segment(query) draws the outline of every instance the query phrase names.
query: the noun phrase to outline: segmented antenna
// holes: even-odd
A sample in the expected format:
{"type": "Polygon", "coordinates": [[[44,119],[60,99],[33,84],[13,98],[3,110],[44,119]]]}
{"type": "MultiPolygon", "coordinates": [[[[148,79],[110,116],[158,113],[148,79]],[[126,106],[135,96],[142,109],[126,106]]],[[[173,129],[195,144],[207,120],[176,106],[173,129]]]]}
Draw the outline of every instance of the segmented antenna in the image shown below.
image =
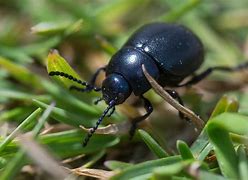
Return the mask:
{"type": "Polygon", "coordinates": [[[92,127],[86,136],[83,142],[83,147],[85,147],[88,143],[91,137],[97,129],[99,125],[100,125],[102,121],[109,111],[109,110],[113,108],[113,109],[110,114],[110,116],[108,115],[109,118],[113,113],[115,108],[115,106],[114,108],[115,103],[116,102],[112,101],[108,104],[110,105],[105,109],[103,113],[96,123],[94,127],[92,127]]]}
{"type": "Polygon", "coordinates": [[[107,116],[107,117],[111,117],[111,116],[114,112],[115,111],[115,107],[113,107],[110,112],[107,116]]]}
{"type": "Polygon", "coordinates": [[[90,84],[86,82],[82,81],[81,80],[74,77],[73,76],[63,72],[55,71],[51,71],[50,73],[49,71],[49,76],[59,76],[64,77],[81,85],[86,87],[86,89],[83,89],[73,86],[69,89],[74,89],[80,91],[86,90],[84,91],[90,90],[99,91],[102,89],[100,88],[95,87],[90,84]]]}
{"type": "Polygon", "coordinates": [[[102,90],[101,89],[100,87],[95,87],[91,85],[87,86],[89,87],[86,86],[86,88],[80,88],[76,86],[72,86],[71,85],[70,90],[75,90],[81,92],[91,92],[89,91],[93,90],[97,92],[102,90]]]}

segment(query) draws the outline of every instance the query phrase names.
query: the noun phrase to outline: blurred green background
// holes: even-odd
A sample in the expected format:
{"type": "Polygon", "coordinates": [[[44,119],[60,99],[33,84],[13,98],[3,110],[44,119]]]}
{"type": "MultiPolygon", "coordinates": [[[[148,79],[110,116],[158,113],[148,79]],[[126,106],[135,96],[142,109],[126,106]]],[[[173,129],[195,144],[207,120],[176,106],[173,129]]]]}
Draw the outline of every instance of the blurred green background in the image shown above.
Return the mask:
{"type": "MultiPolygon", "coordinates": [[[[49,78],[46,68],[48,54],[51,49],[57,49],[62,57],[66,59],[72,68],[85,80],[89,79],[97,68],[107,64],[112,54],[122,46],[128,38],[137,28],[146,23],[157,21],[180,23],[188,27],[199,36],[205,46],[205,61],[198,73],[211,66],[222,65],[234,66],[248,59],[248,0],[229,1],[223,0],[210,0],[206,1],[196,0],[84,0],[71,1],[63,0],[21,0],[12,0],[8,1],[0,1],[0,135],[2,140],[10,133],[34,111],[39,107],[44,110],[52,101],[56,102],[57,110],[53,111],[46,122],[43,132],[51,128],[46,135],[39,137],[43,143],[48,145],[53,154],[63,159],[87,153],[87,158],[81,159],[80,164],[90,162],[96,163],[94,167],[102,167],[105,160],[121,160],[127,162],[142,162],[154,157],[137,136],[132,142],[128,140],[128,126],[124,123],[139,113],[144,113],[141,104],[136,103],[135,97],[131,97],[127,104],[121,105],[111,119],[106,118],[103,124],[113,123],[124,124],[124,134],[116,136],[105,135],[96,135],[91,146],[83,150],[80,144],[85,133],[78,129],[80,124],[90,128],[106,106],[103,102],[98,106],[93,105],[92,101],[101,95],[96,93],[84,94],[69,91],[49,78]],[[100,151],[102,155],[95,159],[100,160],[97,164],[93,159],[100,151]]],[[[240,105],[239,112],[248,116],[248,102],[247,81],[248,72],[239,73],[215,73],[199,84],[190,88],[181,88],[177,90],[185,101],[185,105],[201,116],[204,120],[208,119],[219,98],[225,94],[237,99],[240,105]]],[[[148,130],[159,140],[163,147],[172,152],[175,150],[176,140],[181,139],[191,144],[198,135],[192,124],[180,120],[176,111],[153,92],[149,91],[145,96],[149,98],[154,106],[154,112],[141,127],[148,130]]],[[[3,162],[0,168],[5,166],[7,161],[15,155],[19,146],[14,141],[0,150],[0,156],[3,162]]],[[[30,132],[37,123],[37,117],[22,129],[22,132],[30,132]]],[[[99,79],[99,84],[104,76],[99,79]]]]}

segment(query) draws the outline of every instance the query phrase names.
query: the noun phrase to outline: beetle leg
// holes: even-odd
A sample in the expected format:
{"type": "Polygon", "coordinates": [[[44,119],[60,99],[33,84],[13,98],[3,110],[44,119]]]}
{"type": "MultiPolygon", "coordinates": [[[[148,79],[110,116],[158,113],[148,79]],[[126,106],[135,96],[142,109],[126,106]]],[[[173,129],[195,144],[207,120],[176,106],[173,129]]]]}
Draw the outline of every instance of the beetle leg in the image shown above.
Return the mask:
{"type": "MultiPolygon", "coordinates": [[[[183,107],[184,105],[184,104],[178,93],[174,90],[166,90],[166,92],[168,92],[172,98],[173,98],[179,102],[179,105],[180,103],[183,107]]],[[[191,120],[183,114],[183,113],[179,111],[179,117],[184,120],[189,121],[191,120]]]]}
{"type": "Polygon", "coordinates": [[[238,71],[243,69],[248,68],[248,62],[244,62],[246,63],[243,63],[239,65],[234,67],[222,66],[211,67],[206,70],[198,75],[194,76],[192,79],[187,82],[184,83],[180,85],[177,86],[179,87],[186,86],[195,84],[202,80],[212,73],[212,72],[217,71],[233,72],[238,71]]]}
{"type": "Polygon", "coordinates": [[[144,102],[144,107],[146,111],[146,112],[143,116],[137,117],[133,119],[132,120],[132,125],[129,132],[130,136],[130,139],[132,139],[134,135],[137,128],[138,123],[144,120],[152,113],[153,109],[152,105],[149,100],[144,97],[145,96],[140,96],[140,97],[144,102]]]}
{"type": "Polygon", "coordinates": [[[76,86],[72,86],[71,85],[70,90],[75,90],[81,92],[89,92],[93,90],[97,92],[97,91],[101,91],[101,88],[99,87],[95,87],[95,84],[97,77],[101,71],[104,71],[105,73],[106,69],[107,66],[103,66],[105,67],[102,67],[98,69],[97,70],[93,75],[88,84],[89,85],[85,87],[87,88],[80,88],[76,86]]]}
{"type": "Polygon", "coordinates": [[[90,83],[93,87],[94,86],[96,81],[97,77],[101,71],[107,72],[106,71],[106,67],[108,66],[104,66],[97,69],[97,70],[93,75],[89,82],[89,85],[90,83]]]}

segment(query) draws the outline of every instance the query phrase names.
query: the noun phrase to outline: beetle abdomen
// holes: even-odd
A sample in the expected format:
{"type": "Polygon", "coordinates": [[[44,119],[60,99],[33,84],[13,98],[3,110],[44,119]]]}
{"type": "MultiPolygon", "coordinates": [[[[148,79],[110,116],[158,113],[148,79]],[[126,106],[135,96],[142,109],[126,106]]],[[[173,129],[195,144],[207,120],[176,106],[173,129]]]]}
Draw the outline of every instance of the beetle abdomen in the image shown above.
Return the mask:
{"type": "Polygon", "coordinates": [[[180,25],[174,24],[156,23],[152,23],[144,26],[137,30],[129,39],[124,46],[132,46],[138,48],[151,56],[157,63],[160,69],[165,73],[169,73],[173,75],[178,76],[185,77],[191,74],[202,64],[204,56],[203,46],[199,39],[189,30],[185,27],[180,25]]]}

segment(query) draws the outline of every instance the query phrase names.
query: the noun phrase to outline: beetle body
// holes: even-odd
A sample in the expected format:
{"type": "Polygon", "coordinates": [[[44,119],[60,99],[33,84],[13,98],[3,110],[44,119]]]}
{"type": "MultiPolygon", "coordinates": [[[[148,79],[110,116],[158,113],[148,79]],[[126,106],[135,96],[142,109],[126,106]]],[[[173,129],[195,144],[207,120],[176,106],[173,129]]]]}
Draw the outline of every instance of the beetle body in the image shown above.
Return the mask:
{"type": "MultiPolygon", "coordinates": [[[[111,59],[106,70],[106,78],[103,84],[103,94],[109,93],[105,99],[106,103],[110,102],[110,97],[114,98],[118,97],[118,88],[109,87],[104,84],[109,81],[108,77],[110,75],[112,79],[115,74],[121,75],[128,82],[129,86],[128,94],[132,91],[137,97],[143,94],[151,88],[142,71],[141,65],[144,64],[149,74],[163,86],[176,86],[186,77],[192,74],[202,64],[204,55],[202,43],[192,32],[185,27],[176,24],[156,23],[152,23],[142,27],[134,33],[124,45],[111,59]]],[[[116,103],[118,104],[123,102],[123,100],[116,103]]]]}
{"type": "MultiPolygon", "coordinates": [[[[53,71],[48,74],[52,76],[63,76],[87,88],[81,88],[73,86],[69,89],[74,89],[83,92],[88,92],[92,90],[102,92],[102,97],[95,101],[96,105],[99,101],[104,100],[108,106],[104,111],[94,127],[89,132],[83,142],[83,146],[86,146],[90,138],[96,130],[106,115],[107,116],[111,116],[115,109],[115,106],[122,103],[133,93],[144,101],[144,106],[146,110],[145,114],[132,120],[132,125],[130,131],[131,138],[133,136],[138,123],[146,118],[152,113],[153,109],[151,103],[142,95],[151,88],[151,87],[142,70],[142,64],[144,65],[147,71],[161,86],[180,87],[195,84],[203,79],[216,70],[230,72],[237,71],[248,67],[248,61],[235,67],[218,66],[209,68],[201,73],[193,76],[190,80],[182,84],[183,79],[193,74],[200,66],[203,62],[204,54],[203,46],[200,40],[190,30],[183,26],[175,24],[157,23],[152,23],[144,26],[136,31],[116,54],[111,59],[108,65],[98,69],[91,79],[90,83],[84,82],[75,78],[70,75],[63,72],[53,71]],[[106,71],[106,77],[102,83],[102,87],[96,87],[95,82],[96,78],[101,70],[106,71]]],[[[176,100],[183,106],[183,102],[175,90],[167,89],[166,91],[176,100]]],[[[179,112],[179,116],[183,119],[190,120],[181,112],[179,112]]]]}

